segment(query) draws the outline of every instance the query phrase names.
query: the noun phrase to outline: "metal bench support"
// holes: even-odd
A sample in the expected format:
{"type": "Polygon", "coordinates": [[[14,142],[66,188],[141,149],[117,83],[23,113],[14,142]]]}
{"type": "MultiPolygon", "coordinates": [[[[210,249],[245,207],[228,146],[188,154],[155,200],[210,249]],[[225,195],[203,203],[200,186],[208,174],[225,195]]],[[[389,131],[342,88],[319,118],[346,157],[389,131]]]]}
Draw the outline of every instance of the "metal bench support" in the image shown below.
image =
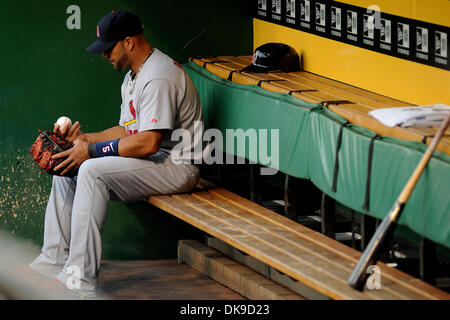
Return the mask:
{"type": "Polygon", "coordinates": [[[436,266],[437,262],[436,253],[436,244],[429,240],[424,237],[421,237],[419,248],[420,258],[420,278],[424,281],[436,286],[436,266]]]}
{"type": "Polygon", "coordinates": [[[336,212],[335,214],[336,201],[324,193],[322,195],[321,207],[322,225],[322,233],[326,235],[331,238],[335,239],[336,235],[336,212]]]}

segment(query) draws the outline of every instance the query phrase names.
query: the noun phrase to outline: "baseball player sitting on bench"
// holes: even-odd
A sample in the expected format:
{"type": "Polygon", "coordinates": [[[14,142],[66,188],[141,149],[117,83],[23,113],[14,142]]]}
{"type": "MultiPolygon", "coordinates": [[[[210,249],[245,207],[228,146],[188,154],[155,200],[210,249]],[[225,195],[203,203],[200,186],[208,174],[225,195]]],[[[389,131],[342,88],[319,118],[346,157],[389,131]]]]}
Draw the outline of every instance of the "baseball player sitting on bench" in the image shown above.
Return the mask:
{"type": "Polygon", "coordinates": [[[100,53],[113,64],[115,71],[121,71],[130,68],[124,79],[121,89],[122,101],[119,125],[96,133],[82,133],[78,121],[68,129],[55,124],[55,131],[74,139],[74,148],[58,154],[54,158],[67,158],[55,169],[61,172],[61,177],[55,174],[45,216],[44,242],[41,254],[28,266],[36,272],[53,279],[63,290],[89,297],[96,296],[102,249],[101,235],[110,199],[131,202],[146,199],[151,195],[187,192],[195,186],[199,178],[199,169],[192,161],[174,162],[171,158],[171,148],[183,142],[183,150],[193,150],[194,121],[202,122],[202,112],[200,100],[194,84],[178,63],[148,43],[143,34],[143,26],[139,18],[133,14],[122,11],[113,11],[101,19],[97,27],[97,39],[86,51],[93,53],[100,53]],[[191,140],[171,141],[171,131],[182,127],[191,134],[191,140]],[[62,176],[66,172],[78,168],[78,175],[73,178],[62,176]],[[67,284],[79,274],[78,287],[67,284]]]}

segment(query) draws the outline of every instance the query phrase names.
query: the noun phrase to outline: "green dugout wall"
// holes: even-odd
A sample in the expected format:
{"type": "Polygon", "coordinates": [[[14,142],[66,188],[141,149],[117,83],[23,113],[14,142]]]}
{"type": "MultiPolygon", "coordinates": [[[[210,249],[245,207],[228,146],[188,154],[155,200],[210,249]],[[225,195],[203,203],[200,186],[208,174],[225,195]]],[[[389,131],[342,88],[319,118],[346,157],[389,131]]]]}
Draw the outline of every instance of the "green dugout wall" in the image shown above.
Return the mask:
{"type": "MultiPolygon", "coordinates": [[[[99,55],[91,55],[84,50],[96,37],[96,25],[99,19],[110,11],[119,9],[131,11],[140,16],[145,27],[145,33],[151,44],[184,64],[190,56],[241,55],[252,52],[252,1],[232,0],[224,2],[202,0],[192,1],[173,0],[163,1],[114,0],[110,1],[70,1],[62,0],[22,1],[2,1],[0,16],[0,41],[2,50],[0,56],[0,231],[16,235],[39,247],[42,243],[44,213],[51,185],[51,176],[39,173],[39,168],[32,162],[29,150],[37,134],[37,129],[51,129],[55,120],[63,114],[81,122],[84,132],[98,131],[117,124],[120,110],[120,87],[124,74],[113,71],[112,66],[99,55]]],[[[161,212],[152,212],[151,207],[145,203],[128,204],[112,203],[104,231],[104,258],[125,258],[136,259],[169,257],[176,255],[176,240],[180,237],[191,237],[197,233],[194,229],[161,212]]]]}

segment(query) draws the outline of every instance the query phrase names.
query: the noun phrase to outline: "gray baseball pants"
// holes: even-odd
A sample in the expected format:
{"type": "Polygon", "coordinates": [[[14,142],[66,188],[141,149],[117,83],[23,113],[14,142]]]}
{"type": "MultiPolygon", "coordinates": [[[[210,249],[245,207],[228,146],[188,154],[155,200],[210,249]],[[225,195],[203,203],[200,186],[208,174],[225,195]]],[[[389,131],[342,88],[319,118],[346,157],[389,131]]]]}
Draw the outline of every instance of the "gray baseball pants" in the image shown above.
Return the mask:
{"type": "Polygon", "coordinates": [[[95,295],[97,288],[97,280],[100,267],[102,247],[101,234],[108,210],[109,199],[131,202],[142,200],[152,195],[181,193],[191,190],[199,180],[199,170],[197,166],[190,164],[174,164],[166,153],[159,152],[145,159],[118,157],[108,157],[89,159],[80,166],[78,176],[73,178],[54,176],[53,183],[45,214],[44,233],[44,241],[41,254],[29,265],[33,270],[47,277],[55,277],[67,286],[71,282],[74,288],[87,295],[95,295]]]}

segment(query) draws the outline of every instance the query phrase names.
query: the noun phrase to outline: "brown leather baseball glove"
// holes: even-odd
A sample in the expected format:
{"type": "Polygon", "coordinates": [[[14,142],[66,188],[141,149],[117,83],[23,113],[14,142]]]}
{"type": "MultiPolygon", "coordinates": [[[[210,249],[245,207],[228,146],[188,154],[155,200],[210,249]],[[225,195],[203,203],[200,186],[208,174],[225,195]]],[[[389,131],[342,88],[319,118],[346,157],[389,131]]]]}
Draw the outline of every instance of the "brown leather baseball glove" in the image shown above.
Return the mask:
{"type": "MultiPolygon", "coordinates": [[[[54,168],[60,164],[66,158],[55,159],[57,160],[52,159],[53,155],[67,150],[73,147],[73,143],[60,135],[59,135],[52,131],[44,131],[38,130],[40,134],[39,135],[33,145],[30,151],[31,155],[33,159],[43,170],[42,172],[46,172],[52,175],[60,175],[58,174],[64,170],[54,171],[54,168]]],[[[72,170],[64,174],[64,176],[73,177],[77,175],[77,170],[72,170]]]]}

